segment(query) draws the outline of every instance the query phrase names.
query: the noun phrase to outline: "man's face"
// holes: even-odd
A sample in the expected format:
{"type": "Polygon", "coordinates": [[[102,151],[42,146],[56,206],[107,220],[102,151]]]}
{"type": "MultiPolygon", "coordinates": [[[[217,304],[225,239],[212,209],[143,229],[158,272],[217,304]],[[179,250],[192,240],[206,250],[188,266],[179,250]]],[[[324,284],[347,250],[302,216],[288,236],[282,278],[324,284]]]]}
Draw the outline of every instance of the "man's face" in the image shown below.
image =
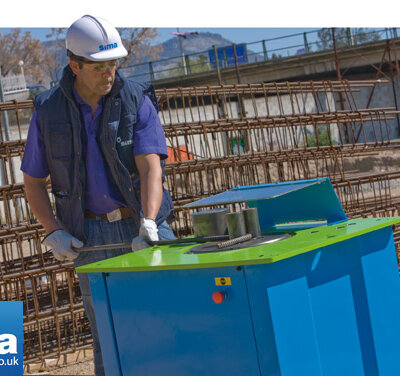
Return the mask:
{"type": "Polygon", "coordinates": [[[118,62],[117,60],[113,60],[100,62],[94,62],[82,58],[78,61],[71,60],[70,65],[80,85],[84,87],[88,94],[99,97],[107,94],[111,91],[115,78],[115,73],[117,68],[118,62]]]}

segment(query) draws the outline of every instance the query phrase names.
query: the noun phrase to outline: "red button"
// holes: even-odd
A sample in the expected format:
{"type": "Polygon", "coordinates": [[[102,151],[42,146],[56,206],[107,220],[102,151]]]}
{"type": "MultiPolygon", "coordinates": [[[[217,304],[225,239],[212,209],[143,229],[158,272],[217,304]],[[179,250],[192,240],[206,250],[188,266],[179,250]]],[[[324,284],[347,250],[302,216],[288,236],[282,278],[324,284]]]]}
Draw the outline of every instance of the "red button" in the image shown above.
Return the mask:
{"type": "Polygon", "coordinates": [[[214,292],[212,296],[213,300],[216,304],[221,304],[225,298],[224,294],[218,291],[217,291],[215,292],[214,292]]]}

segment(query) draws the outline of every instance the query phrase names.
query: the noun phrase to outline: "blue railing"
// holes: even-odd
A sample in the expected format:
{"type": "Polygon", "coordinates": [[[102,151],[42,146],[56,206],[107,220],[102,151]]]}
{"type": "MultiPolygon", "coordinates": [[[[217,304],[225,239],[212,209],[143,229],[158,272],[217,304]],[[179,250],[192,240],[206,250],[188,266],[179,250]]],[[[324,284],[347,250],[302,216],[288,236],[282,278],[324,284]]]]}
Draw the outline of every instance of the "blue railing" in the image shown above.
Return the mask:
{"type": "MultiPolygon", "coordinates": [[[[327,28],[301,33],[292,34],[280,37],[272,38],[250,43],[244,43],[247,58],[245,63],[239,65],[268,61],[278,61],[290,57],[304,55],[333,49],[331,30],[327,28]]],[[[124,68],[124,73],[126,77],[139,81],[155,81],[168,78],[179,77],[200,73],[212,71],[216,69],[215,61],[212,63],[210,59],[210,50],[206,50],[200,52],[137,64],[124,68]]],[[[389,39],[398,38],[398,28],[364,29],[359,29],[336,29],[336,45],[339,50],[349,48],[367,43],[389,39]]],[[[219,65],[222,69],[232,66],[232,60],[229,64],[227,56],[223,53],[224,58],[219,60],[219,65]]],[[[226,46],[226,48],[232,50],[232,46],[226,46]]]]}

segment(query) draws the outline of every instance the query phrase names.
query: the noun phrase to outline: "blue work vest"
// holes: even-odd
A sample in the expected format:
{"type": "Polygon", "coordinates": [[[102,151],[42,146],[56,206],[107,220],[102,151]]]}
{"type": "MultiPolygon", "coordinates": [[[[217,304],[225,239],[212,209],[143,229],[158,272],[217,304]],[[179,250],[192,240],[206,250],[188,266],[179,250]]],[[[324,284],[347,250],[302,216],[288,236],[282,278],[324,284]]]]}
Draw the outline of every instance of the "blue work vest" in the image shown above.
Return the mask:
{"type": "MultiPolygon", "coordinates": [[[[52,189],[55,199],[57,218],[61,223],[73,236],[85,241],[84,225],[86,168],[83,144],[86,136],[84,123],[79,109],[73,95],[74,76],[70,67],[66,65],[60,83],[50,90],[40,94],[36,97],[34,103],[42,136],[45,144],[47,160],[49,166],[52,189]]],[[[133,152],[133,145],[122,145],[116,142],[118,137],[124,140],[133,138],[137,117],[137,113],[143,99],[143,95],[147,95],[157,107],[157,100],[152,86],[133,82],[122,78],[117,72],[112,90],[105,97],[100,128],[97,141],[109,170],[127,205],[132,210],[135,221],[138,228],[142,212],[140,198],[140,183],[138,171],[135,164],[133,152]]],[[[158,225],[168,218],[172,218],[173,204],[169,192],[163,187],[163,198],[156,220],[158,225]]],[[[164,166],[161,160],[163,183],[165,178],[164,166]]]]}

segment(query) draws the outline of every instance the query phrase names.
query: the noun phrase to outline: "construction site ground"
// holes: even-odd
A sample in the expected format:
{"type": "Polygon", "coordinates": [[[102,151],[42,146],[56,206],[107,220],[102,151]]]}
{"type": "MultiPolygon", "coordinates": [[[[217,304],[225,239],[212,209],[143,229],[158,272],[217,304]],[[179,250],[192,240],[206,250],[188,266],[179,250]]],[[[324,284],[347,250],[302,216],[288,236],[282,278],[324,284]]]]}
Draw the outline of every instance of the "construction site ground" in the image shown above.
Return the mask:
{"type": "Polygon", "coordinates": [[[45,364],[31,364],[24,367],[24,375],[58,375],[56,376],[65,375],[71,376],[80,375],[94,375],[93,351],[89,349],[87,350],[81,350],[74,353],[65,355],[58,359],[48,359],[45,364]]]}

